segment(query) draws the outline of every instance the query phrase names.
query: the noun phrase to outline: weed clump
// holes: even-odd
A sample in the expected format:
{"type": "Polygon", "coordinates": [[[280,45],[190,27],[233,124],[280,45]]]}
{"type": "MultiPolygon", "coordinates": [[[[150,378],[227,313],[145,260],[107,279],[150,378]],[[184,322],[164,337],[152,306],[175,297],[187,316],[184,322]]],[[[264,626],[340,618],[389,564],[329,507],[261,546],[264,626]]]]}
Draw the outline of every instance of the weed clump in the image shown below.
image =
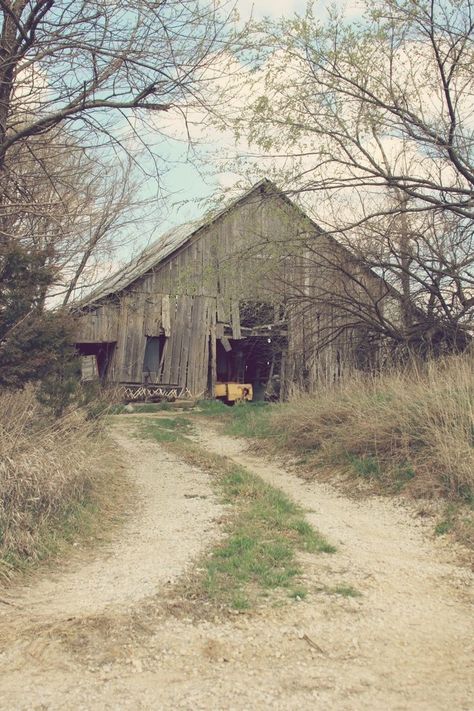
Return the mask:
{"type": "Polygon", "coordinates": [[[474,385],[472,356],[464,355],[400,371],[366,377],[355,376],[332,388],[297,398],[287,404],[272,409],[270,424],[285,449],[308,455],[321,463],[347,466],[359,476],[395,491],[407,488],[416,496],[441,497],[474,505],[474,385]]]}
{"type": "Polygon", "coordinates": [[[52,418],[38,402],[32,389],[0,395],[0,578],[9,578],[16,571],[55,552],[59,540],[70,538],[83,509],[91,506],[91,493],[102,448],[101,430],[96,420],[88,420],[86,411],[75,410],[58,419],[52,418]]]}

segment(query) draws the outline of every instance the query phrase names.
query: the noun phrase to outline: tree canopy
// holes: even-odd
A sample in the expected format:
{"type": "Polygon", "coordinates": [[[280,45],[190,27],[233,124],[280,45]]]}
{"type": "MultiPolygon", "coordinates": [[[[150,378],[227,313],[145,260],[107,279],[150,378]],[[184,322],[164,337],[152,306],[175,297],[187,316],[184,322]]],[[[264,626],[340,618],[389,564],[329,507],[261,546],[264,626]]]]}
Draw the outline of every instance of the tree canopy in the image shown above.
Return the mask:
{"type": "MultiPolygon", "coordinates": [[[[305,15],[255,27],[256,69],[249,77],[245,91],[252,98],[246,110],[235,115],[231,122],[238,136],[248,136],[250,145],[259,150],[258,162],[267,155],[281,184],[293,195],[299,194],[323,228],[402,295],[404,315],[397,321],[373,306],[370,325],[386,336],[405,343],[446,337],[448,343],[462,345],[473,325],[474,299],[474,72],[474,21],[472,0],[381,0],[367,5],[365,16],[349,21],[336,12],[322,22],[311,3],[305,15]]],[[[312,241],[304,242],[312,264],[340,272],[340,262],[312,241]]],[[[325,289],[321,301],[329,296],[325,289]]]]}
{"type": "Polygon", "coordinates": [[[0,364],[18,365],[18,374],[6,376],[2,383],[18,384],[42,374],[67,339],[64,317],[61,311],[45,312],[46,299],[53,292],[66,305],[85,278],[92,280],[97,259],[110,260],[128,225],[140,215],[143,222],[155,198],[149,194],[146,205],[136,194],[136,169],[140,167],[140,151],[148,151],[147,174],[159,181],[158,156],[143,138],[150,128],[160,131],[160,117],[170,112],[186,113],[192,105],[203,107],[209,98],[209,77],[219,75],[219,58],[227,50],[227,28],[231,4],[196,0],[135,0],[125,3],[115,0],[0,0],[0,364]]]}

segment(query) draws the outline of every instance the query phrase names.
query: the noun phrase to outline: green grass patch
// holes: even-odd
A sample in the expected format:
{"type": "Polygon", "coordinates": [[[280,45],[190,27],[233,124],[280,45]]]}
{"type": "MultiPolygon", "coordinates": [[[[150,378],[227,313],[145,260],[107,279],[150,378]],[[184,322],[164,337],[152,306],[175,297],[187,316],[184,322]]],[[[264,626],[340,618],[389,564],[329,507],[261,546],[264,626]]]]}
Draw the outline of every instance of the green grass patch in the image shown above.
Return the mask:
{"type": "Polygon", "coordinates": [[[243,403],[235,405],[231,410],[231,414],[226,423],[224,429],[224,433],[230,435],[239,437],[265,439],[272,437],[273,433],[270,417],[271,407],[268,403],[262,402],[254,403],[243,403]]]}
{"type": "Polygon", "coordinates": [[[225,457],[210,454],[186,438],[187,425],[167,425],[166,429],[158,420],[142,424],[141,434],[164,443],[180,458],[209,472],[213,483],[222,499],[230,508],[225,539],[210,551],[198,567],[204,572],[197,574],[188,591],[191,597],[211,601],[219,606],[242,610],[249,609],[274,590],[286,590],[288,595],[302,599],[306,593],[298,584],[301,567],[297,560],[297,551],[316,553],[333,553],[336,549],[304,519],[304,511],[281,491],[265,483],[261,478],[225,457]]]}
{"type": "Polygon", "coordinates": [[[161,417],[154,419],[143,420],[140,424],[138,435],[153,439],[159,443],[176,442],[192,432],[192,423],[186,418],[179,416],[175,418],[167,417],[161,417]]]}
{"type": "Polygon", "coordinates": [[[452,503],[451,503],[446,506],[444,510],[444,514],[440,521],[436,524],[435,529],[435,535],[439,536],[444,535],[450,532],[454,529],[458,515],[458,506],[452,503]]]}
{"type": "Polygon", "coordinates": [[[396,492],[400,492],[404,489],[407,484],[415,478],[416,473],[412,467],[408,464],[402,464],[395,468],[393,475],[393,487],[396,492]]]}
{"type": "Polygon", "coordinates": [[[205,562],[206,575],[203,580],[203,588],[211,598],[234,605],[233,600],[244,597],[254,601],[258,591],[280,588],[287,589],[293,586],[302,571],[296,559],[296,550],[331,553],[336,550],[305,520],[301,509],[280,491],[270,486],[244,468],[224,461],[222,472],[218,482],[225,502],[233,504],[235,517],[230,524],[226,540],[211,552],[205,562]]]}
{"type": "Polygon", "coordinates": [[[272,407],[269,403],[257,401],[258,402],[248,402],[236,403],[233,407],[228,406],[217,400],[203,400],[198,403],[198,408],[194,414],[212,418],[217,418],[224,426],[223,432],[228,435],[252,438],[259,438],[264,439],[273,436],[273,431],[270,422],[270,414],[272,407]]]}
{"type": "Polygon", "coordinates": [[[220,417],[230,418],[232,414],[234,408],[228,406],[219,400],[209,400],[207,399],[198,401],[197,405],[198,409],[196,412],[205,415],[209,417],[220,417]]]}
{"type": "Polygon", "coordinates": [[[371,456],[360,457],[358,456],[348,455],[348,458],[354,470],[357,475],[366,478],[380,478],[381,474],[379,463],[375,457],[371,456]]]}
{"type": "Polygon", "coordinates": [[[438,536],[444,535],[448,533],[453,530],[454,524],[454,519],[445,518],[436,524],[435,529],[435,534],[438,536]]]}
{"type": "Polygon", "coordinates": [[[84,500],[73,503],[48,521],[40,526],[36,533],[37,538],[35,547],[34,555],[24,555],[20,552],[5,552],[0,558],[0,572],[2,567],[13,572],[27,573],[35,565],[43,561],[56,557],[70,545],[78,542],[78,539],[88,538],[94,533],[97,524],[98,506],[94,500],[86,498],[84,500]]]}
{"type": "Polygon", "coordinates": [[[374,455],[358,456],[348,454],[347,458],[355,474],[368,480],[374,481],[387,493],[400,493],[406,486],[410,482],[415,478],[416,473],[411,465],[402,462],[398,465],[393,466],[390,470],[385,471],[380,462],[374,455]]]}

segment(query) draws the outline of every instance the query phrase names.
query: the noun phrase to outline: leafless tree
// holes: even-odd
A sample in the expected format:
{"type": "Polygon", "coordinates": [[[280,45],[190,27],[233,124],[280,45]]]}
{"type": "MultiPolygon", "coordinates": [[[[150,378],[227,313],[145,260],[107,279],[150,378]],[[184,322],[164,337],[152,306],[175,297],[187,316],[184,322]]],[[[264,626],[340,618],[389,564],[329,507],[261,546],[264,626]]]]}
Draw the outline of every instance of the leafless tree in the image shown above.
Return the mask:
{"type": "Polygon", "coordinates": [[[182,114],[209,101],[209,84],[223,69],[220,60],[227,50],[227,27],[233,4],[216,0],[92,0],[0,0],[0,332],[0,354],[29,351],[11,342],[27,320],[38,318],[30,332],[42,334],[41,319],[45,324],[44,303],[51,289],[66,305],[86,276],[90,277],[97,257],[123,236],[128,223],[137,217],[139,207],[133,186],[140,152],[148,151],[146,175],[157,177],[158,158],[150,143],[152,132],[159,133],[164,115],[182,114]]]}
{"type": "Polygon", "coordinates": [[[57,128],[46,137],[33,137],[19,149],[14,148],[9,154],[4,167],[5,180],[3,184],[3,215],[4,235],[8,243],[36,253],[36,264],[51,270],[52,281],[43,294],[43,302],[48,294],[50,304],[67,303],[80,287],[104,275],[105,264],[112,261],[116,253],[133,239],[134,227],[139,220],[141,232],[146,228],[150,219],[156,219],[157,201],[151,198],[141,198],[133,171],[133,160],[120,161],[117,157],[106,162],[92,158],[61,128],[57,128]]]}
{"type": "Polygon", "coordinates": [[[330,302],[343,308],[339,328],[353,328],[356,320],[400,343],[429,345],[442,340],[453,347],[464,347],[472,331],[474,304],[473,242],[474,228],[474,72],[474,7],[471,0],[382,0],[367,7],[365,20],[350,23],[335,13],[323,24],[310,6],[305,16],[282,21],[271,27],[256,27],[261,68],[248,79],[254,98],[247,111],[234,117],[233,124],[239,136],[247,134],[252,144],[271,160],[281,185],[313,210],[313,215],[327,236],[335,237],[345,256],[340,260],[338,248],[328,252],[324,241],[303,239],[301,247],[316,272],[322,269],[337,282],[343,277],[342,295],[322,287],[310,295],[314,307],[330,302]],[[355,259],[373,274],[389,295],[380,301],[380,293],[368,294],[357,269],[345,273],[346,265],[355,259]],[[395,292],[402,309],[396,320],[386,304],[395,292]]]}
{"type": "Polygon", "coordinates": [[[143,111],[166,112],[173,108],[183,109],[191,103],[199,103],[202,99],[203,86],[208,80],[208,68],[216,66],[220,53],[226,50],[225,30],[227,17],[212,0],[203,4],[193,0],[133,0],[125,4],[119,0],[0,0],[0,169],[9,150],[32,136],[44,135],[60,124],[66,125],[82,146],[98,145],[106,140],[121,142],[124,126],[143,111]]]}
{"type": "Polygon", "coordinates": [[[0,238],[5,252],[10,244],[25,243],[28,248],[39,250],[56,271],[55,283],[64,283],[63,300],[67,303],[100,245],[105,246],[104,236],[114,231],[116,243],[122,227],[137,215],[137,197],[132,187],[141,152],[148,151],[147,170],[156,173],[156,156],[145,137],[160,131],[160,115],[171,112],[185,114],[190,108],[210,103],[209,82],[225,69],[220,61],[227,49],[228,22],[233,4],[211,0],[201,3],[196,0],[136,0],[126,3],[115,0],[0,0],[0,238]]]}

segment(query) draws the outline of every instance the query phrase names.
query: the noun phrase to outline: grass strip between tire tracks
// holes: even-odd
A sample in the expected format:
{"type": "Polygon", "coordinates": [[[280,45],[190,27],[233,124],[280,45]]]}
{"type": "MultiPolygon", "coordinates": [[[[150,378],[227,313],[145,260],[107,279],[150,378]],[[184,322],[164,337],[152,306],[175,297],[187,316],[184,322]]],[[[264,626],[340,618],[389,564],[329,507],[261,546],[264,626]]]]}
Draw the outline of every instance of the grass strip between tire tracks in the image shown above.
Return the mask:
{"type": "Polygon", "coordinates": [[[299,577],[302,570],[297,558],[297,551],[312,553],[333,553],[336,549],[304,519],[303,510],[278,489],[269,485],[256,475],[225,457],[207,452],[186,437],[193,425],[183,418],[177,420],[159,418],[140,423],[139,434],[158,442],[185,461],[208,472],[212,481],[223,501],[231,507],[226,523],[226,537],[208,553],[198,567],[200,572],[187,592],[195,598],[205,598],[218,605],[243,610],[255,606],[260,598],[268,596],[272,590],[283,590],[294,599],[301,599],[307,595],[299,577]]]}

